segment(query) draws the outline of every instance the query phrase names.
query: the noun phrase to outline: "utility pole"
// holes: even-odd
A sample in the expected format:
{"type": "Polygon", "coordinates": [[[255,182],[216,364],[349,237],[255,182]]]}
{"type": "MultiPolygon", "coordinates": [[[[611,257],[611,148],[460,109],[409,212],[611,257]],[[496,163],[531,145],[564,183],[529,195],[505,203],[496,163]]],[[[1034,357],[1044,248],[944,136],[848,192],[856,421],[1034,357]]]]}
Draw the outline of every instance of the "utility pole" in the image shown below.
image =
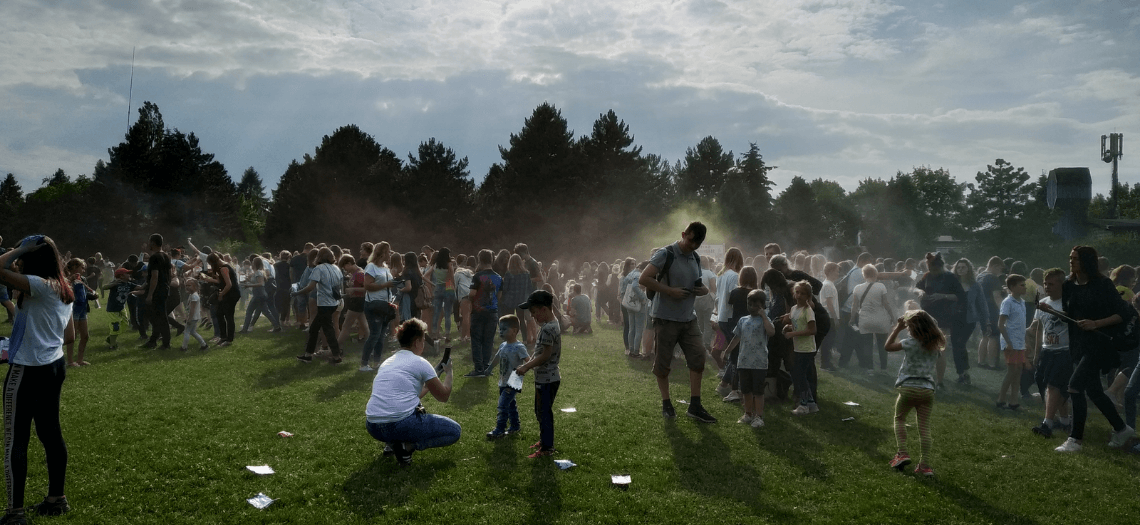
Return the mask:
{"type": "Polygon", "coordinates": [[[1111,190],[1111,205],[1110,218],[1117,219],[1119,214],[1118,201],[1119,182],[1118,177],[1118,161],[1122,155],[1123,133],[1112,133],[1101,137],[1102,160],[1107,163],[1112,163],[1111,190]]]}

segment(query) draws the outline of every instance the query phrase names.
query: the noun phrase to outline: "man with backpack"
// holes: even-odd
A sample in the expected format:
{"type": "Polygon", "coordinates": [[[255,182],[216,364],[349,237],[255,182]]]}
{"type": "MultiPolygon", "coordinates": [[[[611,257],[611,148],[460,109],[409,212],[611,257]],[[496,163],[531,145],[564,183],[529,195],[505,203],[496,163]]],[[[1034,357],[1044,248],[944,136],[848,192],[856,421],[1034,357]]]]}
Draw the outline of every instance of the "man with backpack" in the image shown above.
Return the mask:
{"type": "Polygon", "coordinates": [[[653,367],[662,399],[662,413],[665,418],[674,419],[676,414],[671,401],[668,377],[670,372],[674,346],[680,345],[689,370],[691,400],[686,415],[702,422],[715,423],[716,419],[705,410],[701,403],[700,387],[705,364],[705,350],[702,344],[701,331],[694,307],[696,297],[709,294],[709,290],[703,285],[700,257],[695,251],[705,240],[707,227],[699,222],[691,222],[681,236],[679,241],[655,251],[638,281],[651,294],[653,299],[649,314],[652,318],[655,337],[655,358],[653,367]]]}

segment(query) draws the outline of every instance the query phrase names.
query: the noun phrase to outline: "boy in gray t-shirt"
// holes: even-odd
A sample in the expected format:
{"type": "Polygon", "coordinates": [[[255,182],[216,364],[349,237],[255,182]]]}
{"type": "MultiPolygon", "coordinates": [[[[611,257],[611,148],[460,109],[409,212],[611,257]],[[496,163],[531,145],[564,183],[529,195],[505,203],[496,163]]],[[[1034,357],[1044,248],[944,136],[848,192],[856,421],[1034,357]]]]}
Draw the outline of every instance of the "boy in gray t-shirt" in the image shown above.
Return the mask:
{"type": "Polygon", "coordinates": [[[519,305],[518,309],[529,310],[540,327],[534,358],[516,368],[516,372],[521,376],[531,369],[535,369],[535,410],[540,429],[540,441],[530,448],[538,449],[528,457],[532,459],[551,455],[555,452],[554,445],[554,431],[553,406],[561,381],[559,365],[561,352],[561,340],[560,327],[552,312],[553,295],[544,290],[537,290],[531,293],[527,301],[519,305]]]}
{"type": "Polygon", "coordinates": [[[520,428],[520,422],[515,397],[519,391],[508,384],[511,373],[524,363],[528,361],[529,357],[525,345],[517,340],[521,325],[518,317],[512,314],[501,317],[499,321],[499,332],[504,341],[500,346],[498,353],[500,358],[499,401],[497,409],[496,427],[486,435],[488,440],[494,439],[518,432],[520,428]],[[506,426],[509,420],[510,428],[506,426]]]}

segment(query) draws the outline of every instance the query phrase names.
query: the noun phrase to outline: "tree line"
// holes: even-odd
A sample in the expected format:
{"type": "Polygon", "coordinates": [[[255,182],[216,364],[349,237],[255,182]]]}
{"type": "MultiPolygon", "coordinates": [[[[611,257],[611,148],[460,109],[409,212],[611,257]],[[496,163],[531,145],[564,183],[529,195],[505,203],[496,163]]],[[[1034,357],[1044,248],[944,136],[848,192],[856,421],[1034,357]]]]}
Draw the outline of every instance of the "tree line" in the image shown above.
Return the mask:
{"type": "MultiPolygon", "coordinates": [[[[724,148],[714,136],[704,137],[674,162],[638,147],[628,125],[611,110],[599,115],[588,134],[577,136],[553,104],[540,104],[499,150],[500,158],[476,185],[467,159],[433,137],[403,158],[355,125],[346,125],[323,137],[313,152],[291,162],[269,195],[258,172],[250,166],[235,184],[224,166],[199,148],[197,136],[166,127],[157,105],[147,101],[122,141],[97,162],[91,176],[70,177],[61,170],[43,180],[43,186],[26,195],[11,173],[0,184],[0,216],[12,218],[0,223],[7,244],[31,232],[47,232],[75,253],[102,251],[112,257],[137,251],[142,239],[156,230],[177,239],[188,237],[232,251],[297,249],[308,240],[351,246],[365,240],[388,240],[398,249],[416,249],[425,243],[469,253],[486,246],[508,246],[523,240],[547,258],[609,258],[631,254],[630,240],[657,226],[679,205],[716,219],[719,239],[757,254],[765,242],[848,257],[865,248],[878,256],[911,257],[932,249],[937,236],[958,239],[961,253],[980,259],[995,254],[1052,260],[1063,241],[1050,231],[1055,218],[1045,203],[1045,175],[1034,180],[1022,169],[1000,158],[968,183],[958,182],[946,169],[921,166],[885,178],[866,178],[850,193],[829,177],[795,177],[777,194],[759,146],[753,142],[740,155],[724,148]]],[[[1120,191],[1123,216],[1140,211],[1140,187],[1120,191]]],[[[1105,198],[1098,195],[1092,206],[1094,215],[1105,198]]],[[[1136,243],[1116,242],[1118,251],[1136,243]]]]}

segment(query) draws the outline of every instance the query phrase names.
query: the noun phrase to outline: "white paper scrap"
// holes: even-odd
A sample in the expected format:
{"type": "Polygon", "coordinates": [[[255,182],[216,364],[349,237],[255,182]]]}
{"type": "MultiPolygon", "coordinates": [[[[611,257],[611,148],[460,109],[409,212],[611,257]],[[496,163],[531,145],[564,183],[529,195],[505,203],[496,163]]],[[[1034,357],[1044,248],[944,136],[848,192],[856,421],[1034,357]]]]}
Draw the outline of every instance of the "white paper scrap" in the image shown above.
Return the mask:
{"type": "Polygon", "coordinates": [[[510,376],[508,379],[507,385],[513,389],[521,391],[523,387],[523,381],[522,377],[518,375],[516,371],[512,371],[510,376]]]}
{"type": "Polygon", "coordinates": [[[573,407],[569,407],[571,408],[565,408],[561,409],[562,412],[567,413],[573,413],[577,411],[577,409],[573,407]]]}
{"type": "Polygon", "coordinates": [[[568,469],[577,465],[570,460],[555,460],[555,462],[559,467],[560,469],[564,470],[568,469]]]}
{"type": "Polygon", "coordinates": [[[611,480],[613,484],[618,485],[629,485],[631,482],[631,475],[611,475],[611,480]]]}
{"type": "Polygon", "coordinates": [[[275,472],[270,466],[266,465],[261,465],[259,466],[247,466],[246,468],[255,474],[264,475],[274,474],[275,472]]]}
{"type": "Polygon", "coordinates": [[[852,401],[849,401],[842,403],[847,406],[859,406],[861,405],[857,403],[852,401]]]}
{"type": "Polygon", "coordinates": [[[689,404],[689,401],[679,399],[679,400],[675,401],[680,404],[689,404]]]}
{"type": "Polygon", "coordinates": [[[286,431],[282,431],[278,432],[278,435],[282,437],[293,437],[294,435],[293,433],[286,431]]]}
{"type": "Polygon", "coordinates": [[[260,509],[264,509],[274,501],[275,501],[263,493],[258,493],[257,495],[251,498],[247,499],[247,501],[256,508],[260,509]]]}

